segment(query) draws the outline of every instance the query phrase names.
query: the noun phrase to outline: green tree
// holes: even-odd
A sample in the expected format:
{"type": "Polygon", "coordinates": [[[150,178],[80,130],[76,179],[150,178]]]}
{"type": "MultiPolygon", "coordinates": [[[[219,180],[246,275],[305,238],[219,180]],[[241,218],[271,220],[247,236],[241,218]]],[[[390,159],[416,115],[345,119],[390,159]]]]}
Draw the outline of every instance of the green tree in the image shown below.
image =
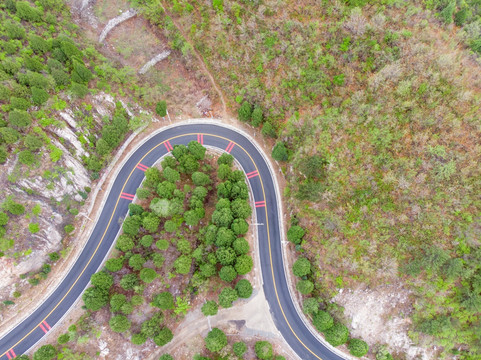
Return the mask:
{"type": "Polygon", "coordinates": [[[305,230],[301,227],[297,225],[294,225],[289,228],[287,232],[287,239],[297,245],[301,243],[302,239],[305,234],[305,230]]]}
{"type": "Polygon", "coordinates": [[[236,200],[232,201],[231,207],[233,215],[236,218],[242,219],[246,219],[251,216],[252,213],[252,209],[247,201],[243,199],[234,199],[236,200]]]}
{"type": "Polygon", "coordinates": [[[133,254],[129,259],[129,266],[133,269],[138,271],[142,269],[143,266],[146,261],[146,259],[139,254],[133,254]]]}
{"type": "Polygon", "coordinates": [[[43,12],[37,8],[33,7],[26,1],[17,1],[16,4],[16,12],[17,16],[24,20],[34,22],[41,22],[42,20],[43,12]]]}
{"type": "Polygon", "coordinates": [[[147,337],[142,333],[134,333],[136,334],[132,334],[131,339],[132,344],[137,345],[142,345],[147,341],[147,337]]]}
{"type": "Polygon", "coordinates": [[[224,164],[229,166],[230,168],[233,164],[234,158],[231,154],[225,153],[224,153],[218,158],[217,162],[219,166],[220,165],[224,164]]]}
{"type": "Polygon", "coordinates": [[[8,215],[4,212],[0,212],[0,226],[4,226],[7,225],[9,219],[8,215]]]}
{"type": "Polygon", "coordinates": [[[174,300],[173,296],[170,292],[166,291],[163,292],[155,296],[152,303],[155,306],[163,310],[169,310],[174,309],[174,300]]]}
{"type": "Polygon", "coordinates": [[[205,345],[208,350],[212,352],[218,352],[224,348],[227,344],[227,337],[223,331],[217,328],[213,328],[208,334],[205,339],[205,345]]]}
{"type": "Polygon", "coordinates": [[[54,359],[57,355],[57,351],[52,345],[48,344],[49,345],[44,345],[39,348],[34,354],[33,356],[33,360],[49,360],[54,359]]]}
{"type": "Polygon", "coordinates": [[[350,354],[357,357],[361,357],[367,354],[369,350],[369,347],[367,343],[362,340],[353,338],[349,340],[348,344],[348,348],[350,352],[350,354]]]}
{"type": "Polygon", "coordinates": [[[59,336],[57,340],[58,344],[60,344],[61,345],[66,343],[70,341],[70,335],[68,333],[64,333],[59,336]]]}
{"type": "Polygon", "coordinates": [[[203,186],[207,185],[211,183],[211,181],[208,175],[201,172],[194,172],[192,175],[192,180],[196,186],[203,186]]]}
{"type": "Polygon", "coordinates": [[[89,287],[82,296],[84,303],[86,308],[90,310],[95,311],[99,310],[108,303],[108,292],[103,289],[96,287],[89,287]]]}
{"type": "Polygon", "coordinates": [[[219,305],[223,307],[224,308],[228,308],[232,307],[232,303],[238,299],[238,295],[236,291],[230,287],[226,287],[221,291],[219,295],[218,300],[219,305]]]}
{"type": "Polygon", "coordinates": [[[140,243],[143,247],[147,248],[151,247],[152,244],[154,239],[153,238],[151,235],[145,235],[141,238],[140,243]]]}
{"type": "Polygon", "coordinates": [[[142,219],[142,225],[146,231],[151,232],[149,233],[154,233],[157,231],[160,224],[160,218],[156,215],[152,213],[150,213],[142,219]]]}
{"type": "Polygon", "coordinates": [[[138,234],[140,228],[141,222],[139,217],[134,215],[135,216],[130,216],[125,219],[122,227],[125,234],[132,235],[134,236],[138,234]]]}
{"type": "Polygon", "coordinates": [[[216,302],[212,300],[209,300],[205,302],[201,309],[202,313],[206,316],[212,316],[217,314],[218,310],[218,306],[216,302]]]}
{"type": "Polygon", "coordinates": [[[93,76],[90,70],[81,63],[76,61],[74,61],[73,66],[72,77],[72,81],[79,83],[87,84],[92,78],[93,76]]]}
{"type": "Polygon", "coordinates": [[[28,134],[25,138],[24,141],[24,145],[31,151],[35,151],[39,149],[43,146],[43,142],[41,138],[37,136],[32,134],[28,134]]]}
{"type": "Polygon", "coordinates": [[[154,341],[157,346],[163,346],[170,342],[173,338],[173,334],[169,328],[165,327],[160,330],[159,334],[154,337],[154,341]]]}
{"type": "Polygon", "coordinates": [[[4,208],[13,215],[21,215],[25,213],[25,208],[22,204],[16,203],[16,202],[12,200],[9,200],[4,203],[4,208]]]}
{"type": "Polygon", "coordinates": [[[318,313],[319,309],[319,301],[316,299],[311,297],[309,298],[304,299],[303,304],[303,309],[304,313],[305,313],[312,316],[318,313]]]}
{"type": "Polygon", "coordinates": [[[21,151],[18,155],[18,159],[21,164],[29,165],[29,166],[33,164],[35,161],[35,156],[32,152],[28,150],[23,150],[25,151],[21,151]]]}
{"type": "Polygon", "coordinates": [[[110,307],[112,312],[116,312],[120,311],[122,307],[127,301],[126,296],[123,294],[113,294],[110,299],[110,307]]]}
{"type": "Polygon", "coordinates": [[[48,52],[50,49],[49,43],[41,37],[37,35],[33,34],[29,35],[29,43],[30,47],[34,52],[42,54],[48,52]]]}
{"type": "Polygon", "coordinates": [[[8,37],[13,40],[16,39],[20,40],[25,38],[26,31],[25,30],[20,24],[14,21],[6,21],[5,24],[5,30],[8,37]]]}
{"type": "Polygon", "coordinates": [[[201,274],[203,277],[208,278],[216,274],[216,270],[215,266],[209,263],[205,263],[207,264],[202,264],[200,267],[201,274]]]}
{"type": "Polygon", "coordinates": [[[236,256],[235,252],[232,248],[228,247],[219,247],[216,252],[216,256],[220,264],[225,265],[229,265],[233,264],[236,258],[236,256]]]}
{"type": "Polygon", "coordinates": [[[174,359],[171,355],[167,354],[162,354],[164,355],[160,356],[159,360],[174,360],[174,359]]]}
{"type": "Polygon", "coordinates": [[[164,239],[161,239],[156,242],[156,246],[159,250],[163,251],[167,250],[169,246],[169,242],[168,241],[164,239]]]}
{"type": "Polygon", "coordinates": [[[239,275],[244,275],[248,273],[252,270],[253,264],[253,262],[252,258],[248,255],[241,255],[237,257],[235,265],[235,269],[239,275]]]}
{"type": "Polygon", "coordinates": [[[235,251],[237,255],[241,255],[246,254],[250,251],[250,247],[249,244],[245,238],[237,238],[233,243],[233,248],[235,251]]]}
{"type": "Polygon", "coordinates": [[[136,274],[131,273],[123,276],[120,281],[120,286],[125,290],[131,290],[135,287],[139,285],[139,280],[136,274]]]}
{"type": "Polygon", "coordinates": [[[190,143],[189,141],[188,148],[189,152],[193,155],[196,160],[204,160],[205,156],[206,148],[200,144],[196,141],[191,141],[190,143]]]}
{"type": "Polygon", "coordinates": [[[265,341],[257,341],[255,344],[255,350],[256,356],[260,359],[272,359],[273,357],[273,351],[272,346],[269,342],[265,341]]]}
{"type": "Polygon", "coordinates": [[[212,215],[212,220],[214,224],[220,227],[230,227],[231,224],[234,218],[231,210],[226,208],[224,208],[219,210],[215,210],[212,215]]]}
{"type": "Polygon", "coordinates": [[[249,226],[247,222],[243,219],[235,219],[232,224],[231,227],[235,235],[241,235],[246,234],[249,228],[249,226]]]}
{"type": "Polygon", "coordinates": [[[272,156],[275,160],[280,161],[286,161],[288,158],[288,152],[284,142],[277,142],[273,149],[272,154],[272,156]]]}
{"type": "Polygon", "coordinates": [[[216,246],[221,247],[230,247],[236,238],[234,233],[232,230],[225,227],[221,227],[217,229],[215,240],[215,242],[216,246]]]}
{"type": "Polygon", "coordinates": [[[325,337],[326,341],[330,343],[333,346],[338,346],[344,344],[348,341],[349,336],[349,332],[347,327],[342,324],[339,323],[335,323],[332,327],[324,332],[325,337]]]}
{"type": "Polygon", "coordinates": [[[105,265],[105,266],[108,271],[115,272],[119,271],[122,269],[124,261],[124,258],[122,257],[118,258],[114,258],[108,259],[105,265]]]}
{"type": "Polygon", "coordinates": [[[29,126],[31,123],[31,119],[30,114],[23,110],[18,110],[16,109],[9,112],[9,116],[8,120],[11,125],[18,128],[23,128],[29,126]]]}
{"type": "Polygon", "coordinates": [[[240,358],[245,354],[247,350],[247,346],[244,342],[240,341],[233,344],[233,350],[234,354],[240,358]]]}
{"type": "Polygon", "coordinates": [[[232,282],[237,277],[237,273],[233,266],[229,265],[225,266],[223,266],[219,272],[219,276],[223,281],[228,282],[232,282]]]}
{"type": "Polygon", "coordinates": [[[40,105],[44,104],[49,98],[49,94],[43,89],[38,88],[36,87],[32,87],[31,89],[32,95],[32,99],[34,104],[39,106],[40,105]]]}
{"type": "Polygon", "coordinates": [[[142,199],[140,200],[149,198],[152,194],[151,191],[145,188],[139,188],[136,190],[136,194],[137,198],[142,199]]]}
{"type": "Polygon", "coordinates": [[[70,87],[70,91],[71,95],[75,98],[80,99],[84,98],[89,92],[89,91],[88,87],[83,84],[75,83],[77,82],[72,82],[71,86],[70,87]]]}
{"type": "Polygon", "coordinates": [[[164,177],[168,182],[175,183],[180,180],[180,173],[170,167],[166,167],[163,171],[163,175],[164,177]]]}
{"type": "Polygon", "coordinates": [[[109,325],[112,330],[112,331],[120,333],[127,331],[131,327],[131,323],[126,316],[122,315],[114,315],[109,321],[109,325]]]}
{"type": "Polygon", "coordinates": [[[256,127],[257,127],[261,125],[263,121],[263,114],[262,110],[259,106],[255,106],[255,107],[252,113],[252,125],[256,127]]]}
{"type": "Polygon", "coordinates": [[[191,268],[192,260],[193,259],[189,256],[185,255],[180,255],[174,262],[174,266],[175,268],[177,273],[185,275],[189,273],[191,268]]]}
{"type": "Polygon", "coordinates": [[[164,117],[167,115],[167,105],[165,100],[158,102],[156,105],[156,112],[159,116],[164,117]]]}
{"type": "Polygon", "coordinates": [[[242,298],[248,298],[252,295],[253,289],[253,288],[249,280],[245,279],[240,279],[242,280],[239,280],[235,287],[235,289],[237,292],[239,297],[242,298]]]}
{"type": "Polygon", "coordinates": [[[19,140],[20,134],[18,131],[12,128],[8,127],[2,127],[4,128],[0,128],[0,134],[3,141],[7,144],[13,144],[19,140]]]}
{"type": "MultiPolygon", "coordinates": [[[[328,312],[324,311],[320,311],[318,310],[315,314],[314,312],[313,320],[313,324],[319,332],[324,332],[329,329],[333,327],[334,323],[334,321],[332,317],[328,312]]],[[[318,303],[317,306],[317,310],[319,306],[319,304],[318,303]]]]}
{"type": "Polygon", "coordinates": [[[91,284],[106,291],[110,289],[113,284],[113,276],[103,271],[101,271],[96,273],[91,276],[91,284]]]}
{"type": "Polygon", "coordinates": [[[310,274],[311,272],[311,264],[309,260],[307,258],[301,257],[294,263],[292,268],[295,276],[302,277],[310,274]]]}
{"type": "Polygon", "coordinates": [[[220,180],[224,180],[228,179],[231,175],[232,172],[231,167],[225,164],[220,164],[222,165],[219,165],[217,173],[218,177],[220,180]]]}
{"type": "Polygon", "coordinates": [[[246,122],[250,121],[252,113],[252,107],[248,102],[244,101],[241,106],[238,110],[238,117],[240,121],[246,122]]]}
{"type": "Polygon", "coordinates": [[[190,241],[189,241],[185,239],[179,239],[177,242],[176,246],[178,251],[182,253],[184,255],[189,255],[192,251],[191,245],[190,241]]]}
{"type": "Polygon", "coordinates": [[[312,292],[314,288],[314,284],[309,280],[301,280],[297,282],[296,287],[299,292],[304,295],[307,295],[311,293],[312,292]]]}
{"type": "MultiPolygon", "coordinates": [[[[162,255],[158,253],[153,253],[151,256],[151,258],[155,267],[159,269],[161,269],[165,261],[165,257],[162,255]]],[[[160,239],[159,241],[161,241],[160,239]]]]}
{"type": "Polygon", "coordinates": [[[140,279],[145,283],[150,283],[154,281],[157,277],[157,273],[153,269],[149,268],[143,268],[140,272],[140,279]]]}

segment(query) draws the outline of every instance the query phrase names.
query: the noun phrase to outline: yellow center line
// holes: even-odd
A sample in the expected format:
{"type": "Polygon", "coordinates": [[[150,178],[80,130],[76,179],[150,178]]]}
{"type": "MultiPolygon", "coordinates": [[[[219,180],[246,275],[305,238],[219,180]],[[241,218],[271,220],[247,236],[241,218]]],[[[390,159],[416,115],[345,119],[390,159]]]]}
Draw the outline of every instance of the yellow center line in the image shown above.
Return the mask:
{"type": "MultiPolygon", "coordinates": [[[[196,135],[198,133],[189,133],[175,136],[163,141],[150,149],[139,161],[132,169],[123,185],[105,230],[94,252],[85,266],[74,282],[65,294],[51,311],[31,330],[10,348],[13,348],[23,341],[27,337],[44,321],[53,313],[64,300],[79,280],[94,257],[103,241],[112,221],[120,199],[120,195],[124,190],[126,185],[130,179],[137,165],[143,161],[150,153],[165,142],[173,140],[182,137],[196,135]]],[[[263,195],[266,202],[265,210],[268,240],[269,250],[270,264],[276,298],[284,318],[289,328],[298,341],[313,355],[320,360],[323,360],[318,356],[307,346],[302,342],[291,326],[285,314],[279,298],[273,269],[271,245],[269,225],[269,220],[267,210],[267,204],[262,177],[255,162],[250,154],[239,144],[225,137],[213,134],[204,133],[202,134],[226,140],[227,141],[231,141],[245,152],[258,172],[263,195]]],[[[10,351],[9,350],[1,355],[1,358],[10,351]]]]}

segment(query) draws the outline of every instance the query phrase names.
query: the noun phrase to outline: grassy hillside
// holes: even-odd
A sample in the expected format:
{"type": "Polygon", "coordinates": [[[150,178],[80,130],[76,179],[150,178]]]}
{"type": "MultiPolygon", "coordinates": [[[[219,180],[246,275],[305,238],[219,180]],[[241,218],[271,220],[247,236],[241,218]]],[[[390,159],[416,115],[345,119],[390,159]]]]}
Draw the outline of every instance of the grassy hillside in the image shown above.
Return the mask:
{"type": "Polygon", "coordinates": [[[170,37],[173,47],[187,54],[191,51],[185,39],[194,44],[233,106],[241,103],[239,117],[263,128],[263,134],[277,138],[286,146],[279,145],[273,156],[281,160],[288,157],[282,168],[289,182],[285,192],[295,222],[309,230],[300,248],[315,266],[316,293],[328,300],[339,288],[402,282],[414,292],[411,337],[416,342],[441,345],[444,353],[480,354],[479,314],[481,301],[479,250],[480,179],[479,66],[462,39],[452,35],[472,31],[468,43],[475,50],[477,18],[477,5],[468,2],[455,9],[468,8],[473,15],[463,30],[453,25],[445,26],[445,12],[429,12],[427,8],[442,9],[439,4],[395,1],[363,2],[221,1],[138,1],[132,1],[170,37]]]}

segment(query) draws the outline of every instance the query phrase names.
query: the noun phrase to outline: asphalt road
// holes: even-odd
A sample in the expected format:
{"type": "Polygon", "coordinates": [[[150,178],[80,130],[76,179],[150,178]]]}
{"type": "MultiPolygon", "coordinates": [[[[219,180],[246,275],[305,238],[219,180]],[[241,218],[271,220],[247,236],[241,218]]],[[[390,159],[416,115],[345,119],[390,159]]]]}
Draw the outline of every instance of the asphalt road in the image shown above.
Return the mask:
{"type": "Polygon", "coordinates": [[[244,136],[232,130],[219,125],[198,123],[178,126],[164,130],[148,140],[131,155],[120,171],[109,193],[100,217],[85,247],[71,271],[49,298],[21,323],[0,340],[0,360],[6,360],[25,353],[49,332],[81,295],[89,283],[90,276],[98,270],[116,237],[119,231],[122,219],[127,213],[132,196],[143,180],[145,167],[150,167],[175,144],[186,144],[193,140],[199,141],[206,145],[230,152],[239,162],[246,173],[252,189],[257,217],[258,229],[259,248],[264,290],[274,322],[286,341],[301,359],[337,360],[342,358],[333,353],[314,337],[297,314],[289,292],[284,271],[276,189],[267,164],[254,145],[244,136]]]}

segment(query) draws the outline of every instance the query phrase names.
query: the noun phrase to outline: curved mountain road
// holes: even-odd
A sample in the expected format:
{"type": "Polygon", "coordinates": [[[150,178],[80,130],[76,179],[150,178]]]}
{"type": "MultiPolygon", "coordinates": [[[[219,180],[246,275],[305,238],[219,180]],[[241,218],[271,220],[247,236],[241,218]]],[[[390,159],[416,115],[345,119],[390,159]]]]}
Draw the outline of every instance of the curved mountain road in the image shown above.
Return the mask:
{"type": "Polygon", "coordinates": [[[22,322],[0,340],[0,360],[11,359],[26,352],[47,334],[77,300],[88,285],[91,275],[97,271],[108,253],[120,229],[122,218],[128,213],[128,206],[143,179],[146,167],[152,166],[159,158],[171,150],[173,145],[186,144],[193,140],[231,153],[242,166],[252,189],[258,223],[263,224],[257,226],[258,231],[259,251],[264,290],[274,322],[286,341],[301,359],[341,360],[341,357],[327,348],[311,333],[297,313],[292,299],[290,295],[283,262],[277,188],[265,159],[252,142],[242,134],[219,124],[205,123],[194,123],[167,128],[148,139],[132,153],[119,172],[111,188],[98,221],[84,249],[69,273],[47,300],[22,322]]]}

